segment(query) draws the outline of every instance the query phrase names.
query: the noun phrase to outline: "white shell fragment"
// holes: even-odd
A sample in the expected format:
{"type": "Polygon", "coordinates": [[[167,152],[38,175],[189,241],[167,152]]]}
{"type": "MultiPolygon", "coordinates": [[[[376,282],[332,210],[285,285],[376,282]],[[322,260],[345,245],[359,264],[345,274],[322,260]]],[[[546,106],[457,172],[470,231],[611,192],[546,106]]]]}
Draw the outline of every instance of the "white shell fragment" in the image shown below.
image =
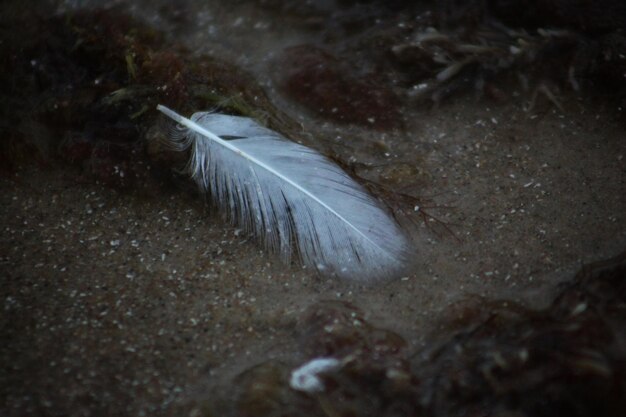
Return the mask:
{"type": "Polygon", "coordinates": [[[317,358],[310,361],[293,371],[291,375],[290,384],[291,388],[297,390],[311,393],[324,391],[325,388],[322,382],[318,376],[319,374],[331,371],[336,369],[340,366],[341,362],[334,358],[317,358]]]}

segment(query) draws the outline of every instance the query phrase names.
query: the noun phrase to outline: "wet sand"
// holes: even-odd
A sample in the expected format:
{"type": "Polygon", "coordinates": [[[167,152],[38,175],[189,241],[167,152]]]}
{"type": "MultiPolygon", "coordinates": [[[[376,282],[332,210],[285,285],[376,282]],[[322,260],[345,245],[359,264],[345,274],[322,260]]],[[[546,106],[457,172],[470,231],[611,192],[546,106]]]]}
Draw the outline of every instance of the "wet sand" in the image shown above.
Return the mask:
{"type": "Polygon", "coordinates": [[[346,300],[361,309],[370,323],[396,332],[408,342],[410,350],[419,350],[438,338],[439,321],[446,317],[450,306],[472,295],[491,300],[509,299],[531,307],[543,307],[553,298],[557,284],[570,279],[583,264],[615,256],[626,248],[626,188],[624,131],[611,109],[570,97],[561,111],[549,105],[527,112],[522,101],[497,105],[463,97],[435,110],[403,109],[407,130],[382,133],[366,129],[323,122],[276,98],[279,108],[302,124],[304,132],[329,139],[337,154],[377,167],[361,172],[366,178],[383,179],[393,167],[409,165],[412,170],[395,185],[419,196],[431,196],[427,207],[420,207],[447,224],[456,237],[434,224],[432,229],[418,216],[417,227],[407,229],[415,244],[415,264],[405,277],[376,285],[356,285],[321,277],[295,264],[288,266],[269,256],[249,237],[210,211],[199,195],[149,176],[137,187],[124,192],[83,178],[77,170],[57,162],[44,167],[28,165],[0,179],[0,269],[3,310],[0,329],[4,342],[0,348],[2,415],[168,415],[174,406],[191,402],[218,387],[227,392],[234,376],[253,365],[275,357],[296,367],[304,360],[295,340],[303,310],[322,300],[346,300]]]}

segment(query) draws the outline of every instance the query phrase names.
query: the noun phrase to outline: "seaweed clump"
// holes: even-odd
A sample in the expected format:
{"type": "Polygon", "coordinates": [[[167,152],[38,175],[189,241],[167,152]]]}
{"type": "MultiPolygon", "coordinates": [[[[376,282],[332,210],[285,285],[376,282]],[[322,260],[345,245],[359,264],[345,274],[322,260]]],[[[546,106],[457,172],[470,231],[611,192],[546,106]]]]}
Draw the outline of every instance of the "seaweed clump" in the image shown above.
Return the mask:
{"type": "Polygon", "coordinates": [[[476,319],[450,340],[423,356],[413,366],[423,382],[421,396],[432,415],[464,415],[469,410],[481,415],[557,416],[622,416],[626,409],[626,330],[626,255],[612,261],[583,268],[573,281],[567,284],[549,307],[540,311],[527,310],[512,303],[487,303],[489,309],[480,311],[476,319]]]}
{"type": "Polygon", "coordinates": [[[597,2],[492,0],[464,2],[440,1],[430,19],[425,19],[422,24],[407,24],[403,41],[390,45],[393,61],[409,89],[407,94],[417,100],[431,100],[436,104],[447,98],[469,90],[500,102],[511,96],[502,85],[516,81],[522,91],[531,94],[529,109],[535,106],[538,97],[542,96],[561,110],[560,91],[567,90],[614,102],[623,108],[626,98],[626,85],[623,78],[626,62],[623,52],[626,44],[626,6],[616,0],[605,0],[597,2]]]}
{"type": "Polygon", "coordinates": [[[455,315],[465,317],[449,321],[447,331],[453,336],[439,337],[443,341],[434,348],[411,353],[402,337],[390,331],[377,328],[368,323],[360,310],[344,302],[322,302],[313,306],[304,314],[299,339],[303,362],[320,357],[332,357],[341,360],[339,369],[320,374],[325,389],[320,392],[300,392],[289,387],[290,365],[274,359],[245,371],[234,380],[237,390],[228,392],[229,402],[209,401],[207,415],[253,416],[260,411],[266,416],[489,416],[623,416],[626,409],[626,253],[610,261],[585,267],[572,281],[564,285],[550,306],[542,310],[530,310],[510,302],[470,303],[454,308],[455,315]]]}
{"type": "MultiPolygon", "coordinates": [[[[34,160],[45,166],[55,160],[81,168],[80,179],[93,179],[114,186],[124,188],[141,183],[139,179],[147,179],[145,144],[142,140],[155,125],[156,103],[162,103],[186,113],[201,108],[254,117],[264,123],[284,126],[286,122],[271,105],[263,92],[248,75],[229,64],[206,57],[191,58],[189,51],[180,45],[167,42],[160,32],[132,17],[119,8],[79,10],[57,15],[44,7],[39,11],[26,10],[15,1],[2,5],[2,37],[7,41],[0,44],[0,53],[8,58],[1,63],[5,76],[0,83],[0,113],[5,121],[0,127],[2,138],[0,153],[3,168],[9,173],[34,160]]],[[[149,145],[148,154],[153,162],[160,159],[162,152],[149,145]]]]}
{"type": "Polygon", "coordinates": [[[286,94],[320,116],[341,123],[351,123],[380,130],[385,130],[403,126],[398,106],[398,100],[391,90],[384,87],[379,76],[375,72],[359,76],[351,75],[355,69],[323,49],[310,45],[299,45],[284,49],[280,61],[280,86],[286,94]]]}

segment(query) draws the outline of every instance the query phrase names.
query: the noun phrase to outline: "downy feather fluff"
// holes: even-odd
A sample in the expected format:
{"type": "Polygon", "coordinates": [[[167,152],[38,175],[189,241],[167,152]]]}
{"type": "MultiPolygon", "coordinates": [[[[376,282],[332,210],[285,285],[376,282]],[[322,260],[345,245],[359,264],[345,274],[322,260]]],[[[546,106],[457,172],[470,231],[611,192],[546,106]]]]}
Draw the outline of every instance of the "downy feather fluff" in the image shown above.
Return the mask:
{"type": "Polygon", "coordinates": [[[293,253],[299,254],[302,262],[322,273],[356,281],[366,281],[392,276],[398,273],[405,265],[409,243],[396,223],[372,196],[334,163],[316,151],[288,140],[279,134],[248,118],[208,112],[199,112],[192,115],[191,120],[183,117],[161,104],[156,108],[185,128],[169,136],[168,143],[174,150],[182,151],[192,147],[187,170],[202,191],[207,192],[219,208],[226,211],[236,224],[257,236],[269,251],[277,253],[288,263],[293,253]]]}

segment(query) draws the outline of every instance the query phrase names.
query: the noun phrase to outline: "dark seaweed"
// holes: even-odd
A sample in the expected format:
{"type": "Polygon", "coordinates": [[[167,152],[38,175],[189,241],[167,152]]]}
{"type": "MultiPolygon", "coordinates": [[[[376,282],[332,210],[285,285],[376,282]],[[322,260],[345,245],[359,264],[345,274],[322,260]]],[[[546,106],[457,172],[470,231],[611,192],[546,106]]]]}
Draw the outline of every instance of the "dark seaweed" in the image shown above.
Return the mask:
{"type": "MultiPolygon", "coordinates": [[[[626,414],[626,253],[609,261],[584,267],[571,282],[564,284],[551,305],[543,310],[526,309],[510,301],[469,300],[451,310],[455,317],[442,327],[450,335],[436,346],[417,352],[409,352],[405,341],[395,333],[374,327],[366,321],[362,312],[349,304],[335,301],[316,304],[305,313],[301,322],[300,344],[305,358],[328,357],[342,358],[344,364],[339,370],[324,375],[325,392],[305,395],[288,387],[289,365],[282,362],[271,361],[246,371],[237,378],[237,400],[212,415],[252,416],[261,409],[264,416],[510,416],[617,417],[626,414]]],[[[217,403],[214,399],[208,402],[208,409],[217,403]]]]}

